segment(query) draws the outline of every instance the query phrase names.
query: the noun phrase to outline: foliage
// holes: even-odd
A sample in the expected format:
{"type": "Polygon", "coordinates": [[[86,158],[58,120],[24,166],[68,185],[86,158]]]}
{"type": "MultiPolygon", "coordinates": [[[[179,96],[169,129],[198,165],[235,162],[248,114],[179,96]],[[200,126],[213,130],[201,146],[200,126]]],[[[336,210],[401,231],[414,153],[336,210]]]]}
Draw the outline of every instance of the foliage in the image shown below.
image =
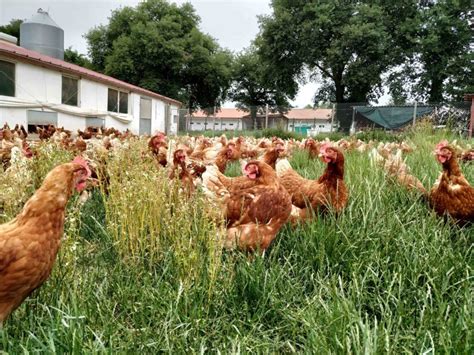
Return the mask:
{"type": "Polygon", "coordinates": [[[78,65],[85,68],[92,69],[92,64],[90,60],[84,55],[75,50],[74,50],[71,46],[64,50],[64,61],[74,64],[78,65]]]}
{"type": "Polygon", "coordinates": [[[400,59],[402,49],[399,43],[406,43],[406,35],[410,32],[406,23],[410,21],[414,6],[413,1],[396,2],[397,6],[381,1],[362,1],[346,2],[322,1],[296,1],[276,0],[272,2],[274,15],[261,18],[261,31],[260,38],[257,42],[260,46],[260,54],[279,68],[286,66],[286,81],[291,82],[302,75],[308,69],[322,85],[314,100],[329,100],[333,102],[358,102],[376,98],[379,94],[378,90],[382,83],[381,75],[388,67],[396,64],[400,59]],[[396,23],[398,31],[392,31],[395,25],[394,16],[398,19],[396,23]]]}
{"type": "Polygon", "coordinates": [[[12,19],[8,24],[1,26],[0,27],[0,32],[2,32],[15,37],[19,40],[20,38],[20,28],[21,22],[22,24],[24,20],[18,19],[12,19]]]}
{"type": "Polygon", "coordinates": [[[89,47],[89,54],[95,69],[117,78],[182,101],[191,109],[219,106],[225,100],[230,81],[230,71],[231,55],[228,51],[221,49],[214,39],[198,30],[199,18],[190,4],[186,3],[181,6],[171,4],[164,0],[152,0],[138,4],[135,8],[126,7],[113,11],[108,24],[91,29],[86,36],[89,47]]]}
{"type": "Polygon", "coordinates": [[[472,43],[472,31],[469,26],[468,14],[471,3],[465,0],[442,0],[438,1],[428,1],[419,8],[417,30],[414,40],[416,44],[409,54],[404,64],[392,72],[389,77],[390,90],[395,102],[402,103],[409,98],[434,103],[450,100],[462,101],[465,93],[474,91],[472,64],[474,53],[470,47],[472,43]]]}
{"type": "Polygon", "coordinates": [[[263,126],[262,117],[265,111],[267,104],[272,112],[280,111],[284,111],[284,108],[289,106],[287,95],[278,87],[271,74],[271,68],[259,55],[254,47],[250,47],[238,55],[234,61],[232,79],[233,77],[233,85],[229,93],[229,98],[237,103],[237,107],[245,111],[249,111],[253,124],[254,128],[260,128],[263,126]]]}
{"type": "Polygon", "coordinates": [[[404,135],[402,134],[397,134],[392,132],[388,132],[382,129],[373,129],[366,131],[362,132],[358,132],[355,136],[356,138],[366,142],[371,141],[396,142],[400,142],[404,139],[404,135]]]}

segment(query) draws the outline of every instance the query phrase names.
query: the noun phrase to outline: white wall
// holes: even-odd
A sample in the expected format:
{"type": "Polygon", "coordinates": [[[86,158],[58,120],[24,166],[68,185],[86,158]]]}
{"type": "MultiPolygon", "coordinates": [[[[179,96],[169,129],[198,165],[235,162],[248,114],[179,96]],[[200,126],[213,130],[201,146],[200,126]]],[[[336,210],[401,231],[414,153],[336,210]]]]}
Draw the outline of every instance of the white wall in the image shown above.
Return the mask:
{"type": "Polygon", "coordinates": [[[314,134],[321,133],[327,133],[331,132],[331,123],[326,121],[327,120],[321,121],[316,120],[316,122],[313,120],[295,120],[294,123],[292,119],[289,122],[289,129],[290,131],[294,131],[296,126],[297,127],[309,127],[314,134]],[[290,126],[294,124],[294,127],[290,126]]]}
{"type": "Polygon", "coordinates": [[[34,102],[47,102],[56,104],[60,104],[61,102],[62,79],[61,74],[50,70],[24,63],[16,63],[15,80],[15,94],[17,98],[19,98],[34,102]]]}
{"type": "MultiPolygon", "coordinates": [[[[17,124],[24,125],[22,126],[26,127],[27,120],[26,115],[26,111],[25,109],[21,109],[3,108],[0,107],[0,126],[3,127],[4,123],[8,123],[9,127],[13,127],[17,124]]],[[[0,100],[2,97],[4,96],[0,96],[0,100]]]]}
{"type": "Polygon", "coordinates": [[[88,108],[99,111],[103,112],[107,111],[108,87],[104,85],[91,81],[87,79],[81,79],[79,85],[80,86],[79,105],[84,108],[88,108]]]}
{"type": "Polygon", "coordinates": [[[174,105],[170,105],[170,125],[169,134],[176,134],[178,133],[179,117],[179,109],[178,107],[174,105]]]}
{"type": "MultiPolygon", "coordinates": [[[[207,120],[207,130],[216,130],[214,131],[226,130],[230,131],[237,130],[242,130],[242,124],[241,120],[237,119],[223,119],[221,127],[221,121],[218,117],[214,120],[211,116],[207,120]]],[[[191,118],[189,125],[189,131],[205,131],[205,118],[191,118]]]]}
{"type": "Polygon", "coordinates": [[[152,134],[156,133],[157,131],[164,132],[165,132],[165,108],[166,104],[165,102],[154,99],[152,101],[152,121],[151,126],[152,134]]]}
{"type": "Polygon", "coordinates": [[[75,132],[79,129],[83,131],[86,127],[86,125],[85,118],[75,116],[63,113],[58,113],[58,125],[59,127],[63,127],[68,130],[75,132]]]}
{"type": "MultiPolygon", "coordinates": [[[[2,107],[0,102],[0,125],[7,123],[11,126],[18,124],[27,125],[27,109],[41,110],[41,107],[27,108],[28,104],[45,106],[54,105],[58,111],[58,125],[70,130],[85,129],[86,123],[85,115],[93,117],[97,115],[105,115],[105,127],[113,127],[122,131],[128,129],[135,133],[139,133],[140,103],[140,95],[133,92],[129,94],[129,107],[127,115],[116,114],[126,119],[125,122],[107,114],[108,85],[81,78],[78,87],[78,106],[61,105],[62,79],[62,73],[41,67],[16,61],[15,68],[15,97],[0,96],[0,101],[21,101],[25,102],[25,107],[13,108],[2,107]]],[[[152,98],[152,132],[157,130],[165,131],[165,102],[152,98]]],[[[178,114],[178,106],[171,106],[171,115],[178,114]]],[[[170,132],[177,132],[177,125],[173,124],[170,132]]],[[[114,89],[121,89],[109,86],[114,89]]]]}

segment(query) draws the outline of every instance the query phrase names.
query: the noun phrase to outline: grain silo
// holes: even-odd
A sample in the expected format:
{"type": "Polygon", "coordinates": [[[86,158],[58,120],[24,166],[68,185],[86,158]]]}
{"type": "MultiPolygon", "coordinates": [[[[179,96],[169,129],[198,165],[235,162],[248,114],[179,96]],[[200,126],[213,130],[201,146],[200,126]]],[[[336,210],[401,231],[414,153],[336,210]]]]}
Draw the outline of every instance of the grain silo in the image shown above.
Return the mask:
{"type": "Polygon", "coordinates": [[[63,60],[64,58],[64,32],[51,18],[48,13],[40,8],[32,18],[22,23],[20,27],[20,46],[27,49],[33,50],[42,54],[63,60]]]}

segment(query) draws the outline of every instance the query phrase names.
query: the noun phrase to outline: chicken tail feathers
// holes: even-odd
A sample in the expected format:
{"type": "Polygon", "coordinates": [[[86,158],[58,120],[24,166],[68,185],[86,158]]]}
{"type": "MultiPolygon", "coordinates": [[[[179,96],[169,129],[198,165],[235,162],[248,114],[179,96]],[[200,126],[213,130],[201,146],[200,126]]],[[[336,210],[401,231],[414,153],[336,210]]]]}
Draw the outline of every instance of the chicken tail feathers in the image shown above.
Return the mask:
{"type": "Polygon", "coordinates": [[[281,176],[284,173],[290,170],[292,170],[292,168],[288,160],[287,159],[283,159],[278,162],[277,161],[276,168],[277,176],[281,176]]]}
{"type": "Polygon", "coordinates": [[[223,195],[227,193],[227,189],[225,187],[219,179],[219,171],[216,165],[211,165],[206,167],[206,171],[202,174],[202,185],[204,193],[209,197],[214,197],[223,195]]]}

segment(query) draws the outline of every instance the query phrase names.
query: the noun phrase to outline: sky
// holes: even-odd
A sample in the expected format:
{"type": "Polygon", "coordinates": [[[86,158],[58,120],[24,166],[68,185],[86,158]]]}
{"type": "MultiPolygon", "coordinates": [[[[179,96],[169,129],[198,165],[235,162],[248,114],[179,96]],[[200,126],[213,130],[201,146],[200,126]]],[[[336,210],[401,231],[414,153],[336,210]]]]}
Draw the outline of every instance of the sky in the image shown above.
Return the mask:
{"type": "MultiPolygon", "coordinates": [[[[107,24],[112,10],[125,6],[134,6],[140,2],[139,0],[0,0],[0,25],[8,24],[12,18],[28,19],[34,15],[38,8],[48,11],[52,19],[64,30],[65,48],[71,47],[83,54],[87,54],[87,43],[83,36],[90,29],[101,24],[107,24]]],[[[174,0],[178,5],[188,1],[193,5],[201,19],[200,29],[215,38],[222,47],[238,52],[249,46],[259,31],[257,15],[267,15],[271,13],[271,9],[269,5],[270,0],[174,0]]],[[[303,107],[311,103],[317,86],[314,82],[302,86],[296,98],[291,104],[296,107],[303,107]]],[[[232,107],[233,103],[227,103],[223,106],[232,107]]]]}

